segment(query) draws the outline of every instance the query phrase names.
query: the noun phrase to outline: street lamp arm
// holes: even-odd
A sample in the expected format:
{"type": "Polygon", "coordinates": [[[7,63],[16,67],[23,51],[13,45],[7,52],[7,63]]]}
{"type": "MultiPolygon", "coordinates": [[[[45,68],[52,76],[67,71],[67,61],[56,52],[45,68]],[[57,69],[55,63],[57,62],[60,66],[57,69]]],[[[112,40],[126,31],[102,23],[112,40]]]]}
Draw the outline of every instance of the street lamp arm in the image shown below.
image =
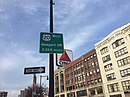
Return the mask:
{"type": "Polygon", "coordinates": [[[48,75],[42,76],[41,74],[40,77],[40,81],[42,77],[47,77],[47,80],[49,80],[49,79],[48,75]]]}
{"type": "Polygon", "coordinates": [[[42,97],[42,87],[41,80],[42,82],[42,77],[47,77],[47,81],[49,79],[48,76],[49,75],[42,76],[41,74],[40,76],[40,97],[42,97]]]}

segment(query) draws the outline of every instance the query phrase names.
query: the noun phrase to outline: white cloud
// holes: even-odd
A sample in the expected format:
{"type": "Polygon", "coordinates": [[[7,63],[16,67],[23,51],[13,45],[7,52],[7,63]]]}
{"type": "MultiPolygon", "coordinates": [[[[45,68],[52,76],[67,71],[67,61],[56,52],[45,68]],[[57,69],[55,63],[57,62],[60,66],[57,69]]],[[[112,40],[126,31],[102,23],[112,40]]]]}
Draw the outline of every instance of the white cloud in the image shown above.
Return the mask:
{"type": "Polygon", "coordinates": [[[8,90],[8,97],[18,97],[18,96],[20,93],[20,91],[18,90],[8,90]]]}
{"type": "Polygon", "coordinates": [[[71,49],[74,51],[79,47],[86,43],[85,39],[86,40],[88,40],[90,35],[91,35],[91,32],[87,33],[87,34],[86,36],[86,32],[82,32],[82,30],[80,31],[78,31],[78,33],[73,35],[71,39],[67,40],[66,47],[66,48],[71,49]]]}
{"type": "Polygon", "coordinates": [[[3,58],[0,59],[2,65],[1,66],[0,70],[3,71],[8,70],[9,68],[9,70],[13,68],[15,68],[13,67],[17,65],[17,60],[16,62],[17,58],[13,56],[8,55],[10,56],[4,56],[3,54],[3,58]]]}
{"type": "Polygon", "coordinates": [[[15,51],[10,49],[10,52],[9,52],[5,54],[0,56],[1,57],[0,60],[1,64],[2,64],[0,69],[1,71],[8,70],[9,68],[9,70],[19,67],[19,65],[23,65],[21,66],[28,65],[41,65],[45,63],[43,59],[43,58],[36,56],[36,53],[34,51],[22,49],[20,48],[15,48],[15,51]]]}
{"type": "Polygon", "coordinates": [[[23,60],[25,60],[31,63],[36,64],[39,60],[40,62],[41,58],[35,57],[35,52],[33,51],[21,49],[17,52],[25,59],[23,60]]]}
{"type": "MultiPolygon", "coordinates": [[[[92,42],[91,38],[94,36],[96,36],[100,30],[101,28],[102,30],[105,26],[110,24],[114,22],[114,21],[118,21],[119,18],[123,16],[123,13],[127,12],[129,8],[124,5],[122,5],[117,11],[114,7],[112,3],[112,1],[108,2],[110,4],[104,6],[104,3],[107,1],[103,1],[103,2],[99,0],[94,1],[88,0],[83,0],[81,3],[81,0],[73,0],[73,2],[71,3],[69,3],[71,7],[71,10],[69,11],[68,12],[69,15],[62,21],[60,25],[61,27],[57,30],[61,30],[64,33],[66,45],[65,47],[72,49],[74,51],[78,48],[84,45],[90,41],[92,42]],[[103,11],[102,14],[98,13],[98,10],[102,9],[103,9],[104,13],[103,11]],[[108,7],[110,7],[111,11],[107,11],[109,10],[108,7]],[[86,24],[85,22],[86,20],[86,24]],[[96,14],[97,13],[99,14],[96,14]]],[[[102,33],[103,32],[99,33],[102,34],[102,33]]],[[[95,39],[98,40],[100,39],[95,39]]],[[[109,33],[108,31],[107,33],[109,33]]]]}
{"type": "Polygon", "coordinates": [[[39,65],[41,66],[45,65],[43,66],[47,67],[47,61],[48,61],[46,57],[47,56],[41,56],[36,53],[39,53],[32,50],[28,50],[24,48],[21,48],[21,46],[19,46],[17,42],[11,41],[13,42],[8,43],[4,42],[2,46],[2,48],[0,48],[0,51],[2,51],[0,55],[0,60],[1,64],[0,69],[0,77],[1,75],[0,84],[0,90],[4,90],[8,92],[9,92],[9,97],[17,97],[21,89],[23,89],[32,84],[32,77],[25,76],[23,71],[25,67],[34,66],[38,67],[39,65]],[[8,45],[9,48],[7,48],[7,43],[8,45]],[[3,48],[5,49],[2,49],[3,48]]]}
{"type": "Polygon", "coordinates": [[[77,14],[81,12],[83,9],[84,11],[84,9],[87,5],[88,0],[86,3],[86,0],[82,0],[82,3],[81,0],[72,0],[74,1],[70,4],[71,6],[72,12],[71,10],[72,14],[77,14]]]}
{"type": "Polygon", "coordinates": [[[1,16],[0,14],[0,20],[6,22],[4,21],[8,21],[11,17],[12,13],[11,15],[11,11],[10,13],[12,7],[11,6],[13,2],[10,1],[12,0],[8,0],[8,2],[5,0],[0,0],[0,12],[1,16]]]}
{"type": "MultiPolygon", "coordinates": [[[[41,0],[31,0],[31,3],[30,0],[22,0],[23,1],[19,0],[18,5],[20,7],[23,9],[24,12],[28,14],[33,15],[36,14],[37,11],[39,11],[39,10],[46,10],[48,7],[47,7],[48,4],[47,5],[45,1],[41,2],[41,0]]],[[[49,2],[48,3],[49,3],[49,2]]]]}

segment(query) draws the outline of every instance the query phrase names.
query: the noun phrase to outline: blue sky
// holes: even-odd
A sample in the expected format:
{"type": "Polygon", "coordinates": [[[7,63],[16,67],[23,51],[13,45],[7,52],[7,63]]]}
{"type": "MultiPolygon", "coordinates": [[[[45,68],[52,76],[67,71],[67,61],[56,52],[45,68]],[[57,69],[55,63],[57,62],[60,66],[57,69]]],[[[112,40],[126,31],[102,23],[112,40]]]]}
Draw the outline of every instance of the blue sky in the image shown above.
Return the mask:
{"type": "MultiPolygon", "coordinates": [[[[9,97],[16,97],[20,92],[20,90],[32,84],[32,75],[24,75],[22,70],[26,67],[33,66],[46,66],[46,73],[42,75],[47,75],[49,70],[48,67],[48,54],[39,54],[39,48],[40,32],[49,32],[49,0],[0,0],[0,65],[0,91],[9,91],[9,97]]],[[[59,33],[63,33],[64,37],[64,45],[65,49],[70,49],[73,51],[74,59],[79,57],[94,48],[94,45],[114,30],[130,22],[130,0],[54,0],[55,3],[54,8],[54,32],[59,33]]],[[[44,79],[43,79],[45,83],[49,83],[44,79]]]]}

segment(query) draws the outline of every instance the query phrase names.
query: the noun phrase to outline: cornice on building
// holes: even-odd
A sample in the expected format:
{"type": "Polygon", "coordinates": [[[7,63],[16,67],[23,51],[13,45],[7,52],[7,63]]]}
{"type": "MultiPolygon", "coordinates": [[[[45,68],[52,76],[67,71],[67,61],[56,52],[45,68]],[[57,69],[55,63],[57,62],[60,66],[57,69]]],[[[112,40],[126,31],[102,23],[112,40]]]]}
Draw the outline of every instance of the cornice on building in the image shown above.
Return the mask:
{"type": "Polygon", "coordinates": [[[114,38],[120,35],[125,34],[127,32],[128,32],[129,29],[130,31],[130,23],[127,24],[113,31],[111,31],[113,32],[108,35],[103,39],[97,43],[96,42],[95,47],[96,49],[101,47],[107,43],[111,42],[113,39],[116,39],[114,38]]]}

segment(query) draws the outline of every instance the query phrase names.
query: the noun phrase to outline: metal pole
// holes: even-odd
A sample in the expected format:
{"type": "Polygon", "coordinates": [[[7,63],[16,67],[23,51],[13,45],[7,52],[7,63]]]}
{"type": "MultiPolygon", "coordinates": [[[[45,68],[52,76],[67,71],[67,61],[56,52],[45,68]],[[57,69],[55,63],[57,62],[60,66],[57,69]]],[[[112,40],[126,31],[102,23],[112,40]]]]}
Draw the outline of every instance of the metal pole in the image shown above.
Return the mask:
{"type": "Polygon", "coordinates": [[[33,80],[32,93],[32,97],[35,97],[34,93],[35,95],[36,93],[36,74],[34,74],[33,76],[33,80]]]}
{"type": "Polygon", "coordinates": [[[41,84],[42,76],[40,76],[40,97],[42,97],[42,89],[41,84]]]}
{"type": "MultiPolygon", "coordinates": [[[[49,97],[54,97],[54,55],[53,54],[49,54],[49,68],[50,66],[49,75],[49,97]]],[[[53,1],[54,0],[50,0],[50,33],[53,33],[53,3],[54,5],[53,1]]]]}

